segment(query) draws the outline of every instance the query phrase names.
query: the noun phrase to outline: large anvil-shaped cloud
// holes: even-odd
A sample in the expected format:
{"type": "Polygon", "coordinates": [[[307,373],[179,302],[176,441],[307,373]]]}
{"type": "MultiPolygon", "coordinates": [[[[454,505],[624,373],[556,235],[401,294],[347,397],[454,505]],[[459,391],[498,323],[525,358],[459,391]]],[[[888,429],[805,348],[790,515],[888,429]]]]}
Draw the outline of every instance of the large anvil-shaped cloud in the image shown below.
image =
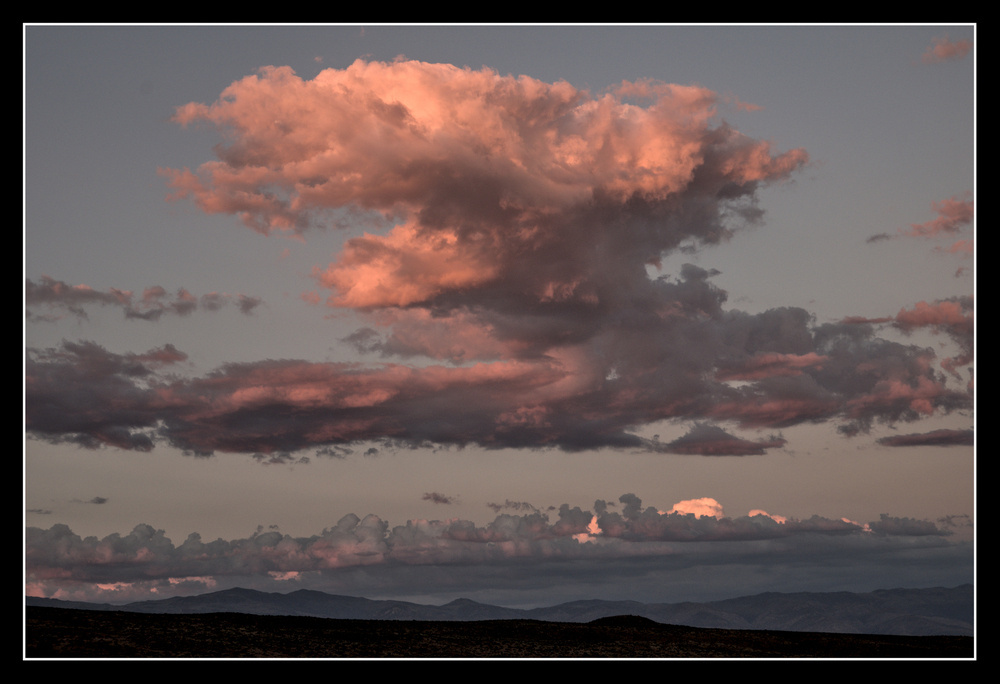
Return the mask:
{"type": "Polygon", "coordinates": [[[519,286],[523,293],[543,301],[599,298],[591,274],[600,265],[616,270],[654,260],[689,237],[714,242],[726,233],[721,213],[747,204],[759,183],[785,179],[808,160],[804,149],[773,156],[769,143],[753,140],[724,124],[715,124],[717,96],[704,88],[653,83],[624,83],[612,92],[596,97],[565,82],[549,84],[527,77],[502,76],[492,71],[407,61],[388,64],[358,61],[345,70],[326,69],[313,80],[302,80],[290,69],[268,67],[231,85],[213,105],[191,103],[176,110],[179,123],[209,122],[230,133],[231,144],[215,148],[219,159],[191,171],[165,169],[177,197],[191,197],[204,211],[233,213],[257,232],[302,231],[324,220],[327,210],[348,207],[378,211],[402,221],[386,235],[367,235],[349,240],[338,260],[317,275],[321,283],[334,291],[331,304],[363,308],[411,305],[449,293],[519,286]]]}

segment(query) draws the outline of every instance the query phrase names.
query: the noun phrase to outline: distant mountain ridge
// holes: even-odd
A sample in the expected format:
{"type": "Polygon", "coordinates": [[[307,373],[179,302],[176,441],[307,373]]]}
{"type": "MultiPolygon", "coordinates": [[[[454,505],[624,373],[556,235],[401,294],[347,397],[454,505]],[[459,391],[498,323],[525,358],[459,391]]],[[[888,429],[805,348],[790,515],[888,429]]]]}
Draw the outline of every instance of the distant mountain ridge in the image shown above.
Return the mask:
{"type": "Polygon", "coordinates": [[[198,595],[136,602],[124,605],[101,604],[26,597],[26,605],[130,612],[187,614],[219,612],[316,617],[338,619],[448,621],[523,619],[578,623],[622,615],[640,616],[661,623],[694,627],[919,636],[941,635],[972,636],[974,628],[974,592],[971,583],[953,588],[905,589],[879,590],[867,593],[833,592],[770,593],[702,603],[646,604],[634,601],[581,600],[535,609],[503,608],[460,598],[440,606],[337,595],[304,589],[285,594],[237,588],[198,595]]]}

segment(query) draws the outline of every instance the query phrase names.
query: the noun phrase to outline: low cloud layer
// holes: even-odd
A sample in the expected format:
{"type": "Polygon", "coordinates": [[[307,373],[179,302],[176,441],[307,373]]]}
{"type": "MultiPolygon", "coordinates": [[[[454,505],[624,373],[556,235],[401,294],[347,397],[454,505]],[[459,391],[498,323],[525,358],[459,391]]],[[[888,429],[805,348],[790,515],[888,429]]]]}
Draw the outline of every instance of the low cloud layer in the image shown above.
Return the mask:
{"type": "MultiPolygon", "coordinates": [[[[376,515],[346,515],[331,527],[312,537],[296,537],[261,529],[246,539],[205,541],[195,532],[177,545],[161,530],[138,524],[130,534],[80,538],[65,524],[45,529],[29,527],[26,533],[26,574],[29,595],[96,600],[125,600],[134,592],[200,590],[237,581],[248,584],[324,586],[344,573],[396,568],[451,568],[448,572],[478,572],[476,568],[503,567],[515,575],[518,567],[530,567],[543,574],[552,563],[604,561],[606,572],[613,572],[613,561],[657,557],[665,559],[690,552],[707,557],[747,551],[754,545],[784,539],[785,553],[821,554],[830,547],[851,548],[853,553],[887,553],[898,546],[889,539],[938,539],[930,545],[940,546],[951,532],[930,522],[887,516],[866,524],[816,516],[801,521],[754,511],[742,517],[726,517],[719,502],[709,498],[680,502],[666,511],[644,506],[634,494],[624,494],[616,504],[598,500],[590,511],[562,504],[554,516],[535,510],[517,514],[502,513],[483,527],[466,520],[411,520],[394,528],[376,515]]],[[[913,552],[912,542],[899,546],[913,552]]]]}
{"type": "MultiPolygon", "coordinates": [[[[163,442],[191,453],[240,452],[284,460],[299,449],[325,453],[358,442],[578,449],[621,447],[711,455],[756,455],[786,444],[776,429],[806,423],[833,422],[846,434],[862,433],[877,422],[906,422],[972,407],[971,387],[951,387],[948,372],[972,362],[971,336],[961,337],[961,353],[942,362],[931,349],[881,339],[876,323],[854,321],[820,324],[803,308],[776,308],[753,315],[725,307],[729,295],[711,282],[715,273],[687,263],[674,273],[661,271],[665,256],[716,243],[762,218],[756,193],[764,185],[789,182],[809,161],[805,150],[776,151],[771,143],[748,138],[718,117],[726,101],[704,88],[648,81],[624,82],[604,94],[495,72],[402,60],[390,63],[360,61],[304,80],[287,67],[268,67],[233,84],[212,104],[190,103],[176,109],[177,123],[215,127],[227,136],[213,160],[192,169],[163,169],[174,198],[191,200],[206,213],[231,213],[253,232],[301,237],[336,223],[335,211],[368,213],[384,230],[349,238],[335,259],[312,274],[329,308],[355,310],[368,321],[342,341],[372,359],[366,364],[277,359],[227,364],[198,377],[178,377],[159,356],[173,347],[134,356],[84,341],[28,351],[26,363],[26,429],[36,439],[146,451],[163,442]],[[695,422],[692,432],[668,444],[638,437],[641,428],[663,420],[695,422]],[[737,438],[712,423],[769,431],[767,437],[737,438]]],[[[68,307],[81,293],[49,279],[32,285],[34,302],[68,307]]],[[[183,298],[148,291],[148,312],[174,310],[183,298]]],[[[130,307],[139,303],[91,291],[86,301],[130,307]]]]}

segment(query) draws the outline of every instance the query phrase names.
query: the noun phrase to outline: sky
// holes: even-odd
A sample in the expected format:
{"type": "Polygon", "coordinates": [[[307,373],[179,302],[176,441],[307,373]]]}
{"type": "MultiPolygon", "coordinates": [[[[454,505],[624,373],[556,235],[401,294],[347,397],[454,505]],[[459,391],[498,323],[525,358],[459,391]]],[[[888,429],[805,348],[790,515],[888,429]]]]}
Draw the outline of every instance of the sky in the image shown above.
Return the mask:
{"type": "Polygon", "coordinates": [[[302,589],[439,604],[460,597],[519,608],[592,598],[666,602],[714,600],[769,591],[869,591],[880,588],[950,586],[974,581],[975,25],[683,26],[26,26],[24,30],[24,570],[26,595],[116,603],[242,587],[282,592],[302,589]]]}

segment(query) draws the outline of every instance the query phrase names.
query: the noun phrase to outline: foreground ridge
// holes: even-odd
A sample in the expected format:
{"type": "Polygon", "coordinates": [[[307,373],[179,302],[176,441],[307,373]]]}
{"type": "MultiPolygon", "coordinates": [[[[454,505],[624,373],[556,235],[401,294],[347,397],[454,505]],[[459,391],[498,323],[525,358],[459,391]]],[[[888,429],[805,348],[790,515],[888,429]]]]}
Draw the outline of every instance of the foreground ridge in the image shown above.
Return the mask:
{"type": "Polygon", "coordinates": [[[769,631],[704,629],[659,624],[642,617],[622,616],[589,623],[566,623],[532,620],[488,620],[457,623],[453,621],[350,620],[226,613],[198,614],[145,614],[120,611],[98,611],[28,606],[25,655],[29,658],[939,658],[960,659],[973,657],[972,637],[920,637],[769,631]]]}

